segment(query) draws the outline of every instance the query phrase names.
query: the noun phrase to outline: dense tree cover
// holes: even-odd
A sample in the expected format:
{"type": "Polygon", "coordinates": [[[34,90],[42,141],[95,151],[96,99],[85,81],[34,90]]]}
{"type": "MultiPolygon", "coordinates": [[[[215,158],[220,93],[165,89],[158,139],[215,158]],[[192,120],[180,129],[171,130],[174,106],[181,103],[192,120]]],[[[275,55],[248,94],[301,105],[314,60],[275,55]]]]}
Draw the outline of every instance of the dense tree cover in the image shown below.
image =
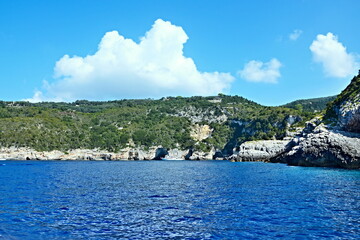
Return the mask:
{"type": "Polygon", "coordinates": [[[328,103],[332,102],[338,96],[331,96],[327,97],[318,98],[308,99],[303,99],[294,101],[284,105],[282,106],[284,107],[296,109],[301,111],[310,112],[320,112],[326,109],[328,103]]]}
{"type": "Polygon", "coordinates": [[[238,96],[228,96],[221,94],[213,97],[168,97],[157,100],[148,99],[134,100],[124,100],[101,102],[82,100],[71,103],[62,103],[46,102],[40,103],[18,102],[0,102],[0,146],[8,147],[13,146],[25,146],[34,148],[38,150],[66,150],[80,148],[98,148],[116,152],[125,147],[141,146],[145,148],[160,145],[167,148],[196,149],[203,150],[231,148],[246,140],[282,138],[289,126],[289,116],[297,116],[297,126],[312,117],[313,113],[304,111],[299,108],[275,107],[266,107],[238,96]],[[211,136],[199,143],[190,137],[190,132],[195,123],[202,125],[207,124],[212,130],[211,136]]]}

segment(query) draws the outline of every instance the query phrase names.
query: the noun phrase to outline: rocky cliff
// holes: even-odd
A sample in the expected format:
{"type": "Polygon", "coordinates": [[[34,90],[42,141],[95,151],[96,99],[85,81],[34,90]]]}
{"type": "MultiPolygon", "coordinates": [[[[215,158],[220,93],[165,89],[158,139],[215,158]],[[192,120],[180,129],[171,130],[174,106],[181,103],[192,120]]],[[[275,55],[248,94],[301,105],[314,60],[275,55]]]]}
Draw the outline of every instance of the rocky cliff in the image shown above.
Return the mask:
{"type": "Polygon", "coordinates": [[[309,122],[303,132],[289,143],[287,151],[269,160],[273,162],[282,162],[290,165],[309,166],[334,167],[352,169],[356,169],[360,168],[360,81],[360,70],[359,75],[354,77],[351,82],[334,101],[329,104],[323,120],[315,119],[309,122]]]}
{"type": "Polygon", "coordinates": [[[271,162],[277,162],[286,163],[290,165],[303,166],[332,167],[352,169],[356,169],[360,168],[360,134],[351,133],[347,132],[327,129],[323,123],[317,126],[309,133],[304,132],[302,136],[295,137],[287,146],[287,150],[281,154],[268,160],[271,162]]]}
{"type": "Polygon", "coordinates": [[[240,150],[233,155],[229,160],[236,161],[261,161],[277,163],[285,163],[289,165],[315,167],[331,167],[351,169],[360,169],[360,134],[338,130],[338,129],[324,125],[318,118],[308,122],[303,131],[290,140],[279,140],[257,141],[246,142],[240,145],[240,150]]]}
{"type": "Polygon", "coordinates": [[[206,160],[213,159],[215,153],[214,150],[207,152],[189,150],[171,149],[169,150],[160,146],[156,147],[152,147],[148,149],[126,147],[117,152],[113,152],[97,149],[76,149],[65,152],[56,150],[54,151],[37,151],[33,149],[25,147],[15,148],[17,147],[4,148],[0,148],[0,160],[87,160],[96,161],[105,160],[109,161],[128,160],[160,160],[164,159],[179,160],[206,160]]]}
{"type": "Polygon", "coordinates": [[[305,128],[299,133],[294,136],[292,140],[288,141],[260,141],[246,142],[240,145],[240,151],[231,158],[235,161],[262,161],[286,163],[290,165],[303,166],[332,167],[351,169],[360,169],[360,71],[358,76],[354,77],[349,85],[333,102],[328,105],[324,118],[320,117],[315,118],[307,123],[305,128]]]}
{"type": "Polygon", "coordinates": [[[335,100],[328,105],[325,115],[325,120],[332,123],[332,125],[344,131],[355,132],[360,132],[360,70],[359,75],[354,77],[351,82],[341,93],[335,100]]]}
{"type": "Polygon", "coordinates": [[[356,94],[352,99],[348,101],[344,101],[337,109],[336,107],[336,111],[338,118],[338,124],[341,128],[351,132],[360,132],[360,94],[356,94]]]}

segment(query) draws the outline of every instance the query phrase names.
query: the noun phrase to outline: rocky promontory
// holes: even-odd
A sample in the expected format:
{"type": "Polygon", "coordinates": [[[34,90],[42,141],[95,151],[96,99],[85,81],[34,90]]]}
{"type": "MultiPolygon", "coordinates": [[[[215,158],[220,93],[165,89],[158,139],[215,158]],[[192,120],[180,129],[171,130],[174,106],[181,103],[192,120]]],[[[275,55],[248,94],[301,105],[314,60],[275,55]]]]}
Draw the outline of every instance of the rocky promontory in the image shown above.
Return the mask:
{"type": "Polygon", "coordinates": [[[295,166],[322,167],[330,167],[352,169],[356,169],[360,168],[360,134],[354,133],[328,128],[322,123],[316,120],[308,122],[302,133],[290,140],[274,140],[254,141],[246,142],[240,145],[240,150],[230,157],[231,161],[262,161],[276,163],[283,163],[295,166]]]}
{"type": "Polygon", "coordinates": [[[271,162],[277,162],[286,163],[289,165],[301,166],[332,167],[354,169],[360,168],[360,134],[351,133],[342,131],[330,130],[326,128],[322,123],[311,132],[303,136],[296,137],[288,143],[286,151],[268,160],[271,162]]]}
{"type": "Polygon", "coordinates": [[[359,75],[353,78],[351,82],[347,87],[334,101],[329,104],[324,116],[320,116],[308,122],[302,132],[296,135],[291,141],[280,143],[277,141],[266,141],[246,142],[240,145],[240,151],[232,158],[240,161],[244,160],[255,161],[260,160],[270,162],[276,162],[285,163],[289,165],[304,166],[327,167],[331,167],[351,169],[360,169],[360,70],[359,75]]]}

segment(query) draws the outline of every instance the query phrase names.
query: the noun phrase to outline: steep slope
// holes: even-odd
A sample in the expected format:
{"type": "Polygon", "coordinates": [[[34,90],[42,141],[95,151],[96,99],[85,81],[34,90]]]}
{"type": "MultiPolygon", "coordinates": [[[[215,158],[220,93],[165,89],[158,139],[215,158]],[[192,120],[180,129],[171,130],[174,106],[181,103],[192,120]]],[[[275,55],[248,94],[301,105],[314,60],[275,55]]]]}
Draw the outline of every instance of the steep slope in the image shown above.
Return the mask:
{"type": "Polygon", "coordinates": [[[330,103],[326,110],[325,119],[329,121],[333,121],[335,125],[339,127],[343,130],[353,132],[360,132],[360,70],[359,75],[354,77],[351,82],[332,103],[330,103]]]}
{"type": "Polygon", "coordinates": [[[303,132],[297,136],[287,144],[285,151],[279,155],[269,160],[273,162],[282,162],[290,165],[307,166],[334,167],[353,169],[360,169],[360,76],[360,71],[359,75],[353,78],[350,84],[341,93],[335,100],[328,105],[323,122],[319,119],[315,119],[309,122],[303,132]]]}

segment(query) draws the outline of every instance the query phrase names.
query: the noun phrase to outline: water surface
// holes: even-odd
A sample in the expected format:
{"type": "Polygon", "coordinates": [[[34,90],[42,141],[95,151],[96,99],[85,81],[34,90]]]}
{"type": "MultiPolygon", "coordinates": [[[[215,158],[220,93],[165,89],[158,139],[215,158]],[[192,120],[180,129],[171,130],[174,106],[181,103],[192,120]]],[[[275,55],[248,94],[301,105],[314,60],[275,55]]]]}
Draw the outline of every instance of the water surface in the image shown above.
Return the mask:
{"type": "Polygon", "coordinates": [[[357,239],[360,235],[360,171],[318,168],[291,167],[280,164],[252,163],[234,163],[223,161],[122,161],[118,162],[52,161],[0,161],[0,239],[189,239],[271,239],[275,238],[290,239],[357,239]]]}

